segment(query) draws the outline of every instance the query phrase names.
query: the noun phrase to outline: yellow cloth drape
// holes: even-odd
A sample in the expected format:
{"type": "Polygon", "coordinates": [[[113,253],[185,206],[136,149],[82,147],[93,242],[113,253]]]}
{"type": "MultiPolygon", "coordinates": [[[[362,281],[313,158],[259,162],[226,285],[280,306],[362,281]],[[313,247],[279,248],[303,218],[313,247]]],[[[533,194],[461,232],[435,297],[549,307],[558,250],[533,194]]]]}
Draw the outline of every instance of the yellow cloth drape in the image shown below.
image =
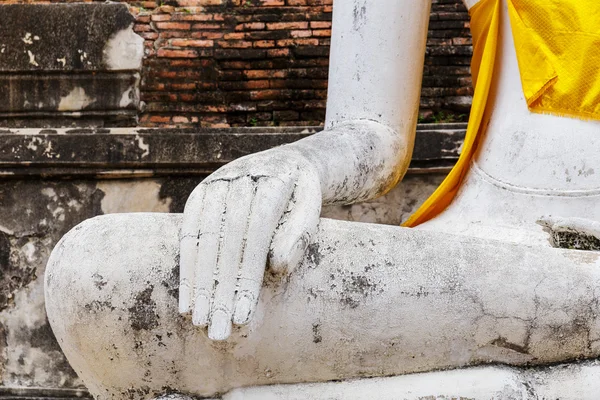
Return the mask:
{"type": "MultiPolygon", "coordinates": [[[[600,0],[507,0],[523,91],[529,109],[533,112],[600,120],[600,0]]],[[[474,46],[471,69],[475,89],[470,117],[462,152],[457,163],[443,182],[425,202],[403,225],[409,227],[416,226],[438,215],[449,205],[456,194],[473,158],[479,140],[483,134],[482,119],[487,104],[497,50],[502,0],[482,0],[470,9],[472,34],[474,46]]]]}

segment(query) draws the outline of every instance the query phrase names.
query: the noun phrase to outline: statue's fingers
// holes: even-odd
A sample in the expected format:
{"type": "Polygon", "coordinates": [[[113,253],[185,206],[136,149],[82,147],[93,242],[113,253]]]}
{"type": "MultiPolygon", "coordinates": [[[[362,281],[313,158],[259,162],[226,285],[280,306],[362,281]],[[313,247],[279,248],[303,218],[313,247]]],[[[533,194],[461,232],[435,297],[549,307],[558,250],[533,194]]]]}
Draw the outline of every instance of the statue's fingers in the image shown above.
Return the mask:
{"type": "Polygon", "coordinates": [[[249,220],[246,244],[244,249],[238,282],[238,289],[235,299],[234,306],[233,323],[240,325],[248,323],[255,310],[263,280],[270,244],[275,230],[285,210],[293,189],[293,183],[268,178],[259,182],[257,192],[253,201],[249,220]]]}
{"type": "Polygon", "coordinates": [[[231,333],[233,306],[238,274],[241,262],[243,249],[247,235],[247,230],[251,206],[256,189],[256,183],[249,177],[241,177],[232,182],[225,203],[225,218],[223,222],[222,235],[214,277],[215,282],[208,333],[210,340],[226,340],[231,333]]]}
{"type": "Polygon", "coordinates": [[[180,273],[179,296],[179,312],[183,314],[190,312],[192,301],[193,289],[193,285],[195,278],[195,266],[197,253],[198,233],[205,196],[205,185],[200,184],[196,187],[187,200],[184,211],[180,240],[180,273]]]}
{"type": "Polygon", "coordinates": [[[204,205],[199,226],[196,262],[194,269],[195,271],[194,294],[192,305],[192,324],[199,326],[205,326],[208,324],[211,300],[213,291],[214,281],[213,277],[217,262],[219,241],[221,236],[222,222],[225,210],[225,201],[228,189],[229,183],[225,181],[214,181],[207,185],[204,205]]]}
{"type": "Polygon", "coordinates": [[[288,206],[288,212],[278,227],[272,240],[269,255],[269,265],[273,272],[278,273],[285,271],[289,272],[296,268],[302,260],[309,244],[317,229],[322,205],[322,195],[319,187],[306,175],[300,175],[293,197],[288,206]]]}

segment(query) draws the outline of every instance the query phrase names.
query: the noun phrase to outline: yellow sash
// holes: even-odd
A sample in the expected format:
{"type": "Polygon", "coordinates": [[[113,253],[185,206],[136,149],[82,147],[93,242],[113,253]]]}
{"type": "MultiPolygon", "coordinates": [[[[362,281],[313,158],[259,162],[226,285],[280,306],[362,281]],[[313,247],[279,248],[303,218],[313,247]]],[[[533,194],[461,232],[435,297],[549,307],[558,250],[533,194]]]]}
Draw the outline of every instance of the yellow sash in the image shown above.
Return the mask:
{"type": "MultiPolygon", "coordinates": [[[[600,120],[600,0],[507,0],[523,90],[529,110],[533,112],[600,120]]],[[[451,202],[458,190],[473,157],[479,140],[484,133],[481,124],[487,102],[493,74],[498,42],[501,0],[482,0],[470,9],[472,34],[474,46],[471,69],[475,91],[463,149],[458,161],[444,181],[416,212],[402,226],[412,227],[427,221],[443,211],[451,202]]]]}

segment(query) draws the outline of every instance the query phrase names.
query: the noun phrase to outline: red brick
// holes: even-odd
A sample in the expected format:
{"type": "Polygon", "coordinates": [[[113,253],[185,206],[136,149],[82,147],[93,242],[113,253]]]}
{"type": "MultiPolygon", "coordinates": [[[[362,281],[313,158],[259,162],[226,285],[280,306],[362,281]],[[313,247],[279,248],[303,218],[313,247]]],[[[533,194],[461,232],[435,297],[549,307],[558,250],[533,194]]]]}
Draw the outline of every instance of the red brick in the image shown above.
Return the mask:
{"type": "Polygon", "coordinates": [[[152,31],[152,28],[147,24],[136,24],[134,27],[134,31],[139,33],[140,32],[147,32],[152,31]]]}
{"type": "Polygon", "coordinates": [[[276,58],[277,57],[288,57],[290,54],[291,53],[289,49],[285,48],[286,49],[273,49],[267,50],[267,56],[270,57],[276,58]]]}
{"type": "Polygon", "coordinates": [[[184,7],[189,6],[218,6],[224,4],[225,0],[177,0],[177,2],[180,6],[184,7]]]}
{"type": "Polygon", "coordinates": [[[321,30],[313,30],[312,32],[314,37],[330,37],[331,35],[331,30],[325,29],[321,30]]]}
{"type": "Polygon", "coordinates": [[[192,29],[197,30],[215,30],[222,29],[222,25],[218,23],[197,23],[192,26],[192,29]]]}
{"type": "Polygon", "coordinates": [[[172,122],[175,123],[188,123],[191,121],[185,116],[175,116],[173,117],[172,118],[172,122]]]}
{"type": "Polygon", "coordinates": [[[157,115],[153,116],[152,116],[149,118],[150,122],[157,123],[166,123],[170,122],[170,117],[166,116],[162,116],[157,115]]]}
{"type": "Polygon", "coordinates": [[[286,70],[244,70],[244,76],[248,79],[255,79],[276,78],[284,78],[288,75],[286,70]]]}
{"type": "Polygon", "coordinates": [[[293,38],[304,38],[312,36],[312,31],[310,30],[294,30],[290,31],[290,33],[293,38]]]}
{"type": "Polygon", "coordinates": [[[167,30],[189,30],[191,25],[190,23],[180,22],[158,22],[155,24],[158,29],[167,30]]]}
{"type": "Polygon", "coordinates": [[[223,33],[221,32],[207,31],[202,31],[198,32],[191,32],[190,35],[192,38],[213,39],[219,39],[223,37],[223,33]]]}
{"type": "Polygon", "coordinates": [[[157,52],[158,57],[177,58],[194,58],[198,56],[197,52],[193,50],[177,50],[161,48],[157,52]]]}
{"type": "Polygon", "coordinates": [[[199,14],[182,14],[178,13],[178,14],[173,15],[172,19],[175,21],[212,21],[213,19],[213,15],[211,14],[197,13],[199,14]]]}
{"type": "Polygon", "coordinates": [[[179,39],[172,39],[170,42],[172,46],[179,47],[213,47],[214,45],[214,41],[210,40],[201,40],[179,39]]]}
{"type": "Polygon", "coordinates": [[[270,7],[271,6],[284,6],[285,4],[286,3],[282,0],[260,0],[262,6],[270,7]]]}
{"type": "Polygon", "coordinates": [[[284,30],[303,29],[307,29],[308,27],[308,22],[277,22],[275,23],[267,23],[267,29],[272,30],[284,30]]]}
{"type": "Polygon", "coordinates": [[[226,40],[237,40],[244,39],[245,35],[244,33],[237,32],[235,33],[228,33],[224,34],[223,38],[226,40]]]}
{"type": "Polygon", "coordinates": [[[317,39],[285,39],[283,40],[278,40],[277,42],[277,46],[280,47],[301,46],[318,46],[319,42],[317,39]]]}
{"type": "Polygon", "coordinates": [[[273,40],[259,40],[253,42],[253,46],[257,48],[270,48],[275,47],[275,41],[273,40]]]}
{"type": "Polygon", "coordinates": [[[265,29],[265,23],[259,22],[255,22],[251,23],[245,23],[237,25],[235,28],[236,31],[251,30],[261,30],[265,29]]]}
{"type": "Polygon", "coordinates": [[[151,20],[157,22],[170,21],[171,19],[171,15],[169,14],[155,14],[151,15],[151,20]]]}
{"type": "Polygon", "coordinates": [[[196,87],[195,83],[185,83],[179,84],[173,83],[175,84],[171,84],[171,88],[175,90],[192,90],[196,89],[196,87]]]}
{"type": "Polygon", "coordinates": [[[144,32],[140,33],[137,33],[143,38],[149,40],[155,40],[158,38],[159,34],[156,32],[144,32]]]}
{"type": "Polygon", "coordinates": [[[221,41],[217,42],[218,46],[222,48],[249,48],[253,47],[253,42],[249,41],[234,41],[231,40],[227,41],[221,41]]]}
{"type": "Polygon", "coordinates": [[[310,23],[310,27],[314,29],[330,29],[331,27],[331,22],[325,21],[311,21],[310,23]]]}

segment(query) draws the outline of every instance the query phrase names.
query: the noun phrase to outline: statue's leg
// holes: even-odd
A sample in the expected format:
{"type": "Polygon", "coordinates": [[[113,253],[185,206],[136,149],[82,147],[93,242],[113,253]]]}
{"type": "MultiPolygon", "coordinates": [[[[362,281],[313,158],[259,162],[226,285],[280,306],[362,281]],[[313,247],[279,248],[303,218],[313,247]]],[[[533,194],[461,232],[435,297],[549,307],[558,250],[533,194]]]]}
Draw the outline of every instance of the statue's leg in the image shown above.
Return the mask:
{"type": "Polygon", "coordinates": [[[598,253],[522,245],[387,226],[324,220],[302,266],[282,281],[267,275],[256,316],[249,326],[237,330],[227,342],[214,342],[177,312],[179,214],[122,214],[92,218],[72,230],[55,248],[46,273],[47,309],[51,325],[70,362],[97,398],[145,398],[171,391],[210,396],[238,387],[280,383],[319,382],[358,377],[393,375],[495,362],[517,365],[550,363],[600,355],[600,324],[596,291],[600,283],[600,262],[598,253]]]}
{"type": "Polygon", "coordinates": [[[495,400],[530,400],[549,399],[572,400],[596,400],[600,391],[600,361],[587,361],[586,362],[556,365],[551,367],[521,368],[501,366],[489,366],[405,375],[394,377],[365,379],[336,382],[261,386],[235,389],[223,396],[222,400],[297,400],[316,399],[339,400],[362,400],[366,399],[389,400],[460,399],[495,400]]]}

